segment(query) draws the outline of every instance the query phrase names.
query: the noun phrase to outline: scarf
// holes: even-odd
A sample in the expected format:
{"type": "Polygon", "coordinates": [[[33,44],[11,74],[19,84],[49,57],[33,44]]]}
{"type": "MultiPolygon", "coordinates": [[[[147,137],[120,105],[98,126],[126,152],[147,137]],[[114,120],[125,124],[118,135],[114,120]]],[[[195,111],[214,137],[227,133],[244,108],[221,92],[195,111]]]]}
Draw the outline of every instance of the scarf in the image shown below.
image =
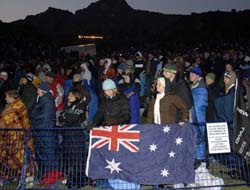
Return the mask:
{"type": "Polygon", "coordinates": [[[156,98],[154,106],[154,123],[157,124],[161,124],[161,120],[160,107],[160,100],[165,96],[165,92],[161,92],[163,93],[158,93],[156,96],[156,98]]]}

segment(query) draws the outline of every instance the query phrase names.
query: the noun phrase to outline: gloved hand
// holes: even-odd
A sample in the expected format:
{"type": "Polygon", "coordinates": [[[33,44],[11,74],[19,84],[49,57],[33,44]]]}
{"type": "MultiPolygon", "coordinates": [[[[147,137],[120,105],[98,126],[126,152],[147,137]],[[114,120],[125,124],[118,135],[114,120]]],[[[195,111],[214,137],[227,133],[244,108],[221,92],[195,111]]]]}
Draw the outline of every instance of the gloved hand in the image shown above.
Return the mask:
{"type": "Polygon", "coordinates": [[[178,123],[180,127],[184,126],[185,122],[182,121],[178,123]]]}

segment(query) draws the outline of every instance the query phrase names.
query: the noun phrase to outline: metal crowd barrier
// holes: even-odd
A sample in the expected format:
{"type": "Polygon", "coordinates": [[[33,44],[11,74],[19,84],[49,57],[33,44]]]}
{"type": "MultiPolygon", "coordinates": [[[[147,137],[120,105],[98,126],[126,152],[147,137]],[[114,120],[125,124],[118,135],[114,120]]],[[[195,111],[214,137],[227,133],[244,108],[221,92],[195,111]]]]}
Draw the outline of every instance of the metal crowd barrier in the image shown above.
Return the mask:
{"type": "MultiPolygon", "coordinates": [[[[88,144],[88,134],[84,129],[74,128],[57,128],[48,130],[36,130],[28,131],[17,129],[0,129],[0,189],[59,189],[101,189],[102,183],[108,180],[92,180],[85,176],[85,165],[87,156],[88,144]]],[[[232,153],[226,154],[207,155],[207,160],[195,171],[199,173],[196,177],[194,184],[159,185],[155,186],[151,185],[140,185],[140,189],[169,189],[167,188],[195,189],[208,188],[206,189],[216,190],[222,187],[233,187],[250,185],[250,166],[243,158],[236,154],[232,153]]]]}

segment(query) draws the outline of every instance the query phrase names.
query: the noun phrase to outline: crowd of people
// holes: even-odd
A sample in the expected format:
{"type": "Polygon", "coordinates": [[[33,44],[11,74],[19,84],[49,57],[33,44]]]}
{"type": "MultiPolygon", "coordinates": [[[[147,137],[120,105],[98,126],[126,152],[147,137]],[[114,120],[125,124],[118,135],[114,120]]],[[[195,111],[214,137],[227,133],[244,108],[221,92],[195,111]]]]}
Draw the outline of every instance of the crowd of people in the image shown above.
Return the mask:
{"type": "MultiPolygon", "coordinates": [[[[197,144],[195,158],[195,171],[207,171],[206,163],[209,158],[207,153],[206,122],[227,122],[231,147],[233,144],[233,137],[234,127],[233,123],[235,88],[237,79],[245,86],[244,98],[249,112],[250,72],[250,49],[231,46],[211,49],[206,48],[193,48],[174,51],[147,50],[137,51],[126,50],[116,51],[111,54],[100,57],[85,56],[80,58],[67,55],[51,58],[27,58],[23,59],[19,57],[11,67],[9,61],[0,60],[1,71],[0,76],[0,129],[11,129],[16,128],[33,130],[28,144],[33,162],[29,162],[31,166],[30,175],[34,175],[36,167],[38,168],[39,180],[46,184],[46,176],[48,179],[48,172],[57,171],[61,164],[57,157],[59,145],[61,148],[68,187],[82,186],[81,180],[74,179],[78,176],[84,177],[84,161],[85,143],[88,139],[88,131],[95,127],[103,125],[129,124],[138,124],[145,122],[153,124],[179,123],[180,128],[186,122],[191,122],[197,129],[197,144]],[[53,133],[54,128],[62,129],[59,134],[53,133]],[[73,150],[72,146],[76,147],[77,151],[73,150]]],[[[12,131],[0,138],[0,165],[13,170],[20,175],[22,166],[23,148],[18,149],[8,149],[7,143],[18,141],[24,141],[24,136],[17,138],[12,131]]],[[[233,163],[240,156],[231,152],[221,160],[215,156],[213,157],[225,165],[225,160],[233,163]]],[[[4,171],[0,171],[1,176],[8,180],[12,180],[4,171]]],[[[245,167],[243,161],[239,167],[245,167]]],[[[59,171],[54,175],[61,175],[59,171]]]]}

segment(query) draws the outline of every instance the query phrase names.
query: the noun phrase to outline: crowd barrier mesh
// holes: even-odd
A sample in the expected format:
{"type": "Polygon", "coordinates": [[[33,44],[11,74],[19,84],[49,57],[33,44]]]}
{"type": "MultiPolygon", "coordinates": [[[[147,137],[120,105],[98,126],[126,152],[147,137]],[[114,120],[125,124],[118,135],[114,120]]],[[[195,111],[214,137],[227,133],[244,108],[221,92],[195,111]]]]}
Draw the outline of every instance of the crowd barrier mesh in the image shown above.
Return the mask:
{"type": "MultiPolygon", "coordinates": [[[[42,129],[29,131],[17,129],[0,129],[0,189],[72,189],[102,189],[102,183],[106,181],[102,179],[98,180],[92,180],[85,175],[85,168],[88,151],[88,135],[86,129],[72,128],[54,128],[56,129],[44,130],[42,129]]],[[[202,162],[195,171],[196,173],[195,182],[192,184],[176,184],[148,185],[140,184],[140,189],[199,189],[203,188],[215,190],[228,187],[245,186],[250,185],[250,165],[240,156],[234,153],[226,154],[207,154],[207,159],[202,162]]],[[[135,189],[129,186],[125,189],[135,189]]],[[[124,184],[121,185],[124,189],[124,184]]],[[[105,189],[110,189],[106,187],[105,189]]]]}

